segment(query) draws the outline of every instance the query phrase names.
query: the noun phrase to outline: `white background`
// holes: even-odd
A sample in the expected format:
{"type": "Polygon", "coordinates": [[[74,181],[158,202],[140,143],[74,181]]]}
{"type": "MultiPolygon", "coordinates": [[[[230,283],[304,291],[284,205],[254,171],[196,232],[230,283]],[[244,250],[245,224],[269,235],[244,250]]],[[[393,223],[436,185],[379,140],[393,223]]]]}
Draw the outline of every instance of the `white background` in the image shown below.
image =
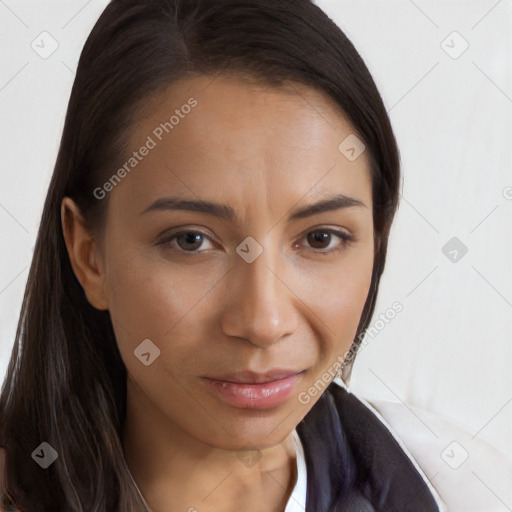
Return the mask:
{"type": "MultiPolygon", "coordinates": [[[[391,118],[400,149],[404,176],[401,203],[391,235],[387,263],[374,318],[379,332],[359,354],[350,388],[365,397],[401,401],[441,414],[504,451],[512,452],[512,272],[512,199],[512,146],[511,0],[447,1],[322,0],[317,2],[342,28],[364,58],[377,83],[391,118]],[[469,251],[456,262],[449,261],[441,249],[452,237],[457,237],[469,251]],[[404,309],[383,327],[376,321],[397,300],[404,309]],[[470,47],[455,59],[466,40],[470,47]]],[[[78,1],[0,0],[0,136],[1,152],[0,181],[0,377],[4,375],[9,358],[43,204],[58,149],[66,109],[79,54],[87,36],[107,2],[103,0],[78,1]],[[44,31],[48,31],[60,46],[47,60],[40,57],[30,45],[44,31]]]]}

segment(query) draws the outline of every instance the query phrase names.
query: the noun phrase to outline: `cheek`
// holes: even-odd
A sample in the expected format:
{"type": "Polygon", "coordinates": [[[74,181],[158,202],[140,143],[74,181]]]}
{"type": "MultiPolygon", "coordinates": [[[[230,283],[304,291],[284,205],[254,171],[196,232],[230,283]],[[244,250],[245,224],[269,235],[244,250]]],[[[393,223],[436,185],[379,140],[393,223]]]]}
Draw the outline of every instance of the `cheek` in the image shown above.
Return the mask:
{"type": "Polygon", "coordinates": [[[332,308],[329,312],[332,316],[332,321],[335,327],[335,332],[339,334],[343,334],[342,339],[347,341],[350,344],[356,332],[364,305],[368,295],[371,279],[372,265],[358,265],[358,266],[332,280],[335,282],[335,289],[331,298],[332,308]]]}
{"type": "Polygon", "coordinates": [[[356,333],[360,318],[369,290],[373,265],[373,254],[370,247],[365,251],[354,251],[346,256],[339,264],[326,267],[320,272],[306,274],[307,277],[302,286],[304,301],[315,310],[320,318],[328,328],[330,344],[350,344],[356,333]]]}
{"type": "Polygon", "coordinates": [[[308,294],[305,300],[318,317],[324,326],[322,340],[318,345],[319,352],[316,363],[312,370],[309,384],[313,385],[318,379],[331,378],[347,355],[355,338],[362,313],[369,291],[373,266],[373,247],[368,246],[365,250],[354,251],[331,269],[325,271],[325,275],[316,275],[316,287],[313,279],[302,289],[308,294]]]}
{"type": "MultiPolygon", "coordinates": [[[[187,322],[195,307],[201,301],[214,282],[216,276],[203,276],[199,278],[162,258],[156,259],[137,255],[131,258],[113,258],[114,263],[108,277],[109,307],[121,352],[135,349],[143,340],[149,338],[159,345],[163,339],[173,338],[173,345],[177,348],[182,340],[172,335],[180,329],[181,325],[187,322]]],[[[188,335],[186,340],[190,343],[188,335]]]]}

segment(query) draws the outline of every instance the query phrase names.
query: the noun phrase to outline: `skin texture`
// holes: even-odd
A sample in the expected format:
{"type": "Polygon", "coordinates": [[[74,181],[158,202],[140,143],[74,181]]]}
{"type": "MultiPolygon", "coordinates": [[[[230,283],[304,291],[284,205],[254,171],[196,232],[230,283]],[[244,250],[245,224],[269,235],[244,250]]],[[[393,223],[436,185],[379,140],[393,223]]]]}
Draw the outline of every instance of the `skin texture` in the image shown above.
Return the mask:
{"type": "Polygon", "coordinates": [[[320,392],[305,405],[297,398],[324,375],[351,346],[369,289],[374,256],[370,167],[366,152],[351,162],[338,149],[340,142],[355,131],[336,105],[322,93],[298,84],[274,89],[235,76],[223,75],[215,77],[193,77],[176,83],[152,100],[132,131],[128,148],[138,150],[151,134],[158,145],[109,192],[105,235],[101,242],[87,231],[75,203],[65,197],[61,212],[65,238],[73,269],[93,307],[110,311],[119,348],[128,372],[127,413],[123,444],[129,468],[153,511],[283,511],[297,478],[291,432],[319,398],[320,392]],[[264,372],[276,367],[303,370],[287,402],[267,410],[243,409],[227,404],[210,391],[199,377],[244,370],[264,372]],[[141,214],[152,202],[167,195],[230,204],[239,218],[234,222],[194,211],[153,211],[141,214]],[[362,201],[365,206],[349,207],[288,221],[291,211],[318,201],[336,192],[362,201]],[[198,104],[160,141],[151,133],[192,97],[198,104]],[[144,339],[150,339],[160,349],[160,356],[146,367],[133,353],[144,339]],[[248,235],[254,238],[264,250],[252,263],[247,263],[235,250],[248,235]],[[322,232],[332,228],[355,236],[348,246],[335,235],[314,245],[307,233],[322,232]],[[193,243],[182,237],[156,246],[155,241],[181,230],[202,231],[206,236],[193,243]],[[241,461],[242,449],[257,450],[257,463],[249,466],[241,461]]]}

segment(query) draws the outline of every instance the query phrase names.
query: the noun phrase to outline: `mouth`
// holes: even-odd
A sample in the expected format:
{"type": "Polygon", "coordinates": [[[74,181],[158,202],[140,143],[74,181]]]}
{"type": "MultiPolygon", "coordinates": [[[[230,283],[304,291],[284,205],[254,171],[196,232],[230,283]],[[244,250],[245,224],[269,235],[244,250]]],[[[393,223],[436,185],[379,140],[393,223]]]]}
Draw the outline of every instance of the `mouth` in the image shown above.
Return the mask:
{"type": "Polygon", "coordinates": [[[294,387],[306,370],[291,370],[275,369],[264,373],[240,372],[220,375],[213,377],[202,377],[201,379],[214,394],[218,398],[232,406],[244,409],[269,409],[282,404],[288,399],[294,387]]]}
{"type": "Polygon", "coordinates": [[[243,384],[262,384],[279,380],[285,379],[291,376],[301,373],[306,370],[290,370],[277,368],[265,372],[257,373],[259,372],[245,371],[232,373],[215,376],[208,376],[203,378],[220,382],[243,384]]]}

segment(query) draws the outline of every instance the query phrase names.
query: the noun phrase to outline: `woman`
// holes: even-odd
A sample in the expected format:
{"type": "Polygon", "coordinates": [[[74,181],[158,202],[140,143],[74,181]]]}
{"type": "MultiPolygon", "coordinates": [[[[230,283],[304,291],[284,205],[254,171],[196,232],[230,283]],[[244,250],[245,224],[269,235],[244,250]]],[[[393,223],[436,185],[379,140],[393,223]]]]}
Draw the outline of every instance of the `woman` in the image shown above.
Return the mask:
{"type": "Polygon", "coordinates": [[[44,208],[12,356],[0,399],[0,443],[4,448],[4,505],[27,511],[220,511],[445,511],[443,501],[421,467],[375,409],[346,390],[353,361],[370,320],[385,262],[388,236],[398,200],[400,178],[398,150],[382,100],[363,61],[340,29],[310,0],[113,0],[99,19],[83,49],[71,95],[60,149],[44,208]]]}

